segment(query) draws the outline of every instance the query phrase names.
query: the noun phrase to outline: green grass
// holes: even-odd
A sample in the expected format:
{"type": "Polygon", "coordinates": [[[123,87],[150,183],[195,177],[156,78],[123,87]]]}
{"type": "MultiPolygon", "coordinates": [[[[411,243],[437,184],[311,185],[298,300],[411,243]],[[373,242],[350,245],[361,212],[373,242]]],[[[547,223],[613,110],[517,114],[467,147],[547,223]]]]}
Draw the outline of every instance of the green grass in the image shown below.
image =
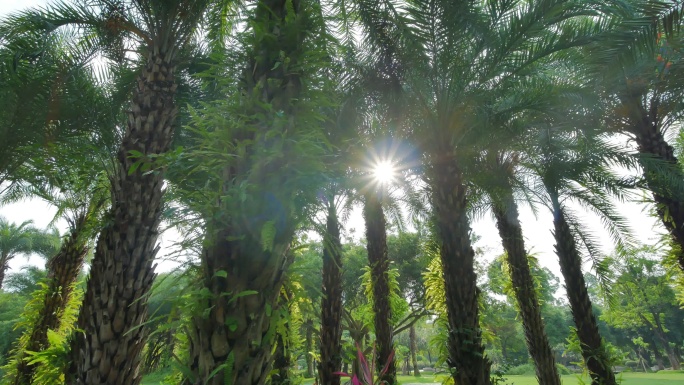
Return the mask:
{"type": "Polygon", "coordinates": [[[434,375],[423,374],[419,377],[399,375],[397,377],[399,384],[420,383],[430,383],[428,384],[438,383],[442,381],[444,376],[439,374],[436,379],[434,375]]]}
{"type": "MultiPolygon", "coordinates": [[[[660,373],[624,373],[620,375],[622,385],[680,385],[684,384],[684,373],[662,372],[660,373]]],[[[428,383],[438,383],[443,379],[443,375],[438,375],[436,379],[434,375],[424,375],[418,378],[411,376],[398,376],[399,384],[428,383]]],[[[516,385],[538,385],[536,378],[532,375],[506,375],[507,380],[506,383],[516,385]]],[[[578,385],[582,383],[577,375],[567,375],[562,377],[562,385],[578,385]]],[[[589,378],[581,378],[585,384],[590,384],[589,378]]]]}
{"type": "MultiPolygon", "coordinates": [[[[676,385],[684,384],[684,373],[671,373],[666,372],[662,373],[624,373],[618,376],[622,385],[676,385]]],[[[538,385],[535,376],[505,376],[508,384],[521,385],[538,385]]],[[[562,377],[562,381],[563,385],[578,385],[582,383],[576,375],[567,375],[562,377]]],[[[586,378],[581,379],[586,385],[591,382],[586,378]]]]}
{"type": "MultiPolygon", "coordinates": [[[[621,385],[680,385],[684,384],[684,373],[664,372],[659,373],[624,373],[618,376],[622,379],[621,385]]],[[[404,376],[398,376],[398,380],[400,384],[431,384],[438,383],[443,379],[443,375],[436,376],[424,374],[422,377],[404,376]]],[[[536,378],[532,375],[505,375],[507,385],[538,385],[536,378]]],[[[143,377],[142,385],[159,385],[167,373],[156,374],[154,373],[143,377]]],[[[561,376],[563,385],[578,385],[582,383],[576,375],[561,376]]],[[[302,385],[312,385],[314,379],[305,379],[302,385]]],[[[582,378],[585,384],[591,383],[587,378],[582,378]]]]}

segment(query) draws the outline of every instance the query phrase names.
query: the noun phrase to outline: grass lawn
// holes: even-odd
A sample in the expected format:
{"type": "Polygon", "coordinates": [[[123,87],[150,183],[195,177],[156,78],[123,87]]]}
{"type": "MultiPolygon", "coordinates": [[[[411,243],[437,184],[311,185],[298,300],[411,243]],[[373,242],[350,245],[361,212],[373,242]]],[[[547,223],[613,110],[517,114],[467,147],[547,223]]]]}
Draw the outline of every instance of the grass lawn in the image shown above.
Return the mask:
{"type": "MultiPolygon", "coordinates": [[[[684,373],[660,372],[662,373],[625,373],[620,376],[622,385],[680,385],[684,384],[684,373]]],[[[398,376],[399,383],[403,385],[410,384],[432,384],[439,383],[443,378],[443,376],[425,375],[417,378],[412,376],[402,376],[398,376]]],[[[506,385],[538,385],[536,378],[532,375],[507,375],[506,385]]],[[[162,374],[151,374],[143,378],[142,385],[159,385],[166,373],[162,374]]],[[[580,379],[575,375],[562,376],[562,381],[563,385],[577,385],[581,384],[580,379]]],[[[301,385],[312,385],[313,379],[305,379],[301,385]]],[[[591,383],[587,378],[582,378],[585,384],[591,383]]],[[[343,378],[343,385],[346,381],[343,378]]]]}
{"type": "MultiPolygon", "coordinates": [[[[684,384],[684,373],[625,373],[618,376],[621,381],[620,383],[624,385],[667,385],[684,384]]],[[[521,385],[538,385],[535,376],[505,376],[508,384],[521,385]]],[[[562,376],[562,383],[565,385],[577,385],[581,384],[580,379],[575,375],[562,376]]],[[[586,378],[581,378],[586,385],[591,382],[586,378]]]]}
{"type": "MultiPolygon", "coordinates": [[[[679,373],[664,372],[660,373],[625,373],[618,376],[621,380],[621,384],[626,385],[680,385],[684,384],[684,373],[679,373]]],[[[532,375],[506,375],[506,384],[521,385],[538,385],[536,378],[532,375]]],[[[411,376],[399,376],[398,379],[401,384],[437,382],[441,380],[441,375],[436,380],[434,376],[426,375],[420,378],[416,378],[411,376]]],[[[578,385],[582,383],[576,375],[561,376],[563,385],[578,385]]],[[[586,384],[590,383],[587,377],[581,380],[586,384]]]]}

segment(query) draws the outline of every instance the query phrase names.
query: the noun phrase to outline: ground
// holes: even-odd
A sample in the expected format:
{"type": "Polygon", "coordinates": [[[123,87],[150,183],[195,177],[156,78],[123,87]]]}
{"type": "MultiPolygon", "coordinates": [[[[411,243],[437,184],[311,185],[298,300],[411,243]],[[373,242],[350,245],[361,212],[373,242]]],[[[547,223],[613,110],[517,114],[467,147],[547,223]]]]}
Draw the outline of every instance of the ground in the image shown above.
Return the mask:
{"type": "MultiPolygon", "coordinates": [[[[680,385],[684,384],[684,370],[677,373],[664,371],[659,373],[625,373],[620,375],[622,385],[680,385]]],[[[438,385],[443,377],[440,376],[424,375],[418,378],[411,376],[398,376],[399,383],[403,385],[410,385],[429,384],[438,385]]],[[[507,380],[504,384],[511,385],[538,385],[535,377],[530,375],[520,376],[504,376],[507,380]]],[[[562,381],[563,385],[578,385],[591,383],[585,378],[580,379],[575,375],[562,376],[562,381]]],[[[141,385],[159,385],[163,379],[163,376],[152,374],[144,377],[141,385]]],[[[306,379],[301,385],[312,385],[312,379],[306,379]]]]}
{"type": "MultiPolygon", "coordinates": [[[[619,376],[622,385],[676,385],[684,384],[684,373],[669,373],[625,373],[619,376]]],[[[539,385],[534,376],[505,376],[507,379],[506,383],[516,385],[539,385]]],[[[582,383],[576,375],[567,375],[562,377],[562,385],[579,385],[583,383],[590,384],[590,381],[586,378],[582,378],[582,383]]]]}

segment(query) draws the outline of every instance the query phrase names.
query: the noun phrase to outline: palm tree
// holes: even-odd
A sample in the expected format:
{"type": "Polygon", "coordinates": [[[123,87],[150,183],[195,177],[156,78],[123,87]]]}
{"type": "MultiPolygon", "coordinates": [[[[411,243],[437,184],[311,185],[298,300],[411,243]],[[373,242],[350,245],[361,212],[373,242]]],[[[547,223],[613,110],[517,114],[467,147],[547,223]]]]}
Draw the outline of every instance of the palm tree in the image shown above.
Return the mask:
{"type": "Polygon", "coordinates": [[[305,1],[261,0],[247,13],[251,33],[243,36],[245,53],[231,63],[242,70],[238,79],[226,79],[228,89],[237,91],[228,96],[228,105],[222,100],[192,121],[197,128],[206,130],[206,135],[198,146],[203,146],[199,159],[211,151],[210,163],[219,165],[214,170],[216,193],[200,210],[206,222],[206,232],[201,257],[204,292],[210,294],[199,299],[190,334],[190,365],[193,375],[185,380],[189,383],[221,384],[229,382],[235,385],[262,384],[268,377],[272,363],[273,330],[277,297],[292,259],[290,249],[296,232],[309,216],[322,182],[321,171],[324,152],[322,123],[325,119],[318,106],[330,97],[322,92],[327,82],[315,77],[321,68],[313,54],[316,21],[312,10],[315,5],[305,1]],[[227,365],[230,369],[216,370],[227,365]]]}
{"type": "Polygon", "coordinates": [[[289,348],[291,340],[289,335],[292,330],[290,324],[290,308],[291,294],[287,293],[285,288],[282,288],[279,300],[279,308],[283,309],[281,318],[279,322],[281,326],[278,331],[275,343],[275,350],[273,356],[273,373],[270,379],[272,385],[286,385],[290,383],[290,378],[291,358],[289,348]]]}
{"type": "MultiPolygon", "coordinates": [[[[363,216],[365,223],[366,246],[370,271],[373,313],[373,321],[375,336],[376,361],[375,366],[381,375],[381,380],[389,384],[396,384],[396,366],[394,358],[394,335],[412,325],[417,319],[415,313],[400,321],[393,313],[391,297],[398,294],[393,292],[390,274],[390,259],[388,254],[387,231],[389,218],[401,229],[403,225],[403,219],[398,204],[401,200],[411,206],[418,215],[423,208],[418,195],[408,181],[400,181],[406,172],[409,163],[407,155],[402,153],[402,147],[396,140],[388,143],[375,143],[373,147],[387,147],[389,148],[373,149],[360,158],[365,160],[356,165],[357,177],[357,193],[363,206],[363,216]]],[[[378,136],[365,132],[364,136],[378,136]]]]}
{"type": "Polygon", "coordinates": [[[341,371],[342,358],[341,354],[342,346],[342,249],[340,237],[340,227],[334,194],[326,200],[327,211],[325,232],[323,238],[324,247],[323,252],[323,285],[322,289],[323,297],[321,303],[320,352],[320,359],[318,368],[320,383],[324,385],[340,385],[340,376],[334,373],[341,371]]]}
{"type": "MultiPolygon", "coordinates": [[[[72,330],[71,325],[63,325],[63,318],[74,299],[73,292],[91,241],[101,227],[101,214],[108,201],[109,191],[105,172],[96,172],[101,165],[109,161],[115,150],[115,136],[111,129],[116,123],[118,103],[105,94],[105,89],[87,68],[81,69],[73,84],[65,83],[66,87],[79,88],[78,98],[73,101],[78,105],[87,105],[99,107],[97,119],[71,119],[66,115],[62,123],[83,134],[63,140],[56,146],[42,147],[33,149],[33,156],[17,169],[13,176],[15,182],[0,199],[6,203],[31,197],[40,198],[58,209],[54,219],[65,219],[69,225],[69,233],[63,237],[59,250],[54,254],[48,256],[47,269],[48,273],[42,289],[34,293],[34,305],[24,311],[27,321],[24,336],[16,347],[15,366],[7,374],[7,378],[13,378],[13,384],[27,384],[32,382],[34,373],[38,365],[29,363],[26,359],[26,352],[39,352],[49,346],[48,329],[65,335],[72,330]]],[[[66,63],[74,65],[75,58],[67,58],[66,63]]]]}
{"type": "Polygon", "coordinates": [[[518,210],[514,195],[515,177],[515,168],[518,162],[517,155],[513,153],[490,151],[483,155],[482,169],[486,170],[487,178],[491,183],[487,186],[479,186],[485,188],[489,194],[491,201],[491,206],[505,253],[519,314],[521,318],[529,353],[535,363],[536,374],[540,383],[560,385],[560,378],[555,363],[555,356],[547,337],[541,313],[540,303],[531,270],[528,262],[518,210]]]}
{"type": "MultiPolygon", "coordinates": [[[[88,197],[90,201],[74,200],[70,201],[65,199],[60,203],[64,204],[58,211],[57,219],[64,210],[68,210],[71,214],[63,216],[69,224],[69,233],[63,238],[58,252],[47,259],[47,275],[43,289],[35,292],[41,296],[35,308],[26,309],[34,314],[27,314],[27,319],[32,320],[24,333],[27,337],[26,341],[16,347],[15,352],[16,373],[13,378],[13,384],[18,385],[33,383],[33,376],[39,364],[30,364],[26,356],[27,352],[39,352],[49,347],[48,330],[56,331],[61,330],[64,314],[73,298],[73,293],[86,256],[90,249],[90,242],[100,227],[100,214],[107,199],[107,189],[101,186],[93,189],[94,193],[88,197]],[[64,206],[72,204],[70,209],[64,206]]],[[[68,331],[72,325],[65,325],[68,331]]]]}
{"type": "Polygon", "coordinates": [[[560,203],[557,191],[550,187],[548,192],[552,203],[554,219],[554,236],[556,240],[556,252],[559,258],[561,269],[577,332],[582,348],[582,354],[592,379],[592,384],[617,384],[602,340],[600,336],[596,319],[593,313],[592,306],[583,276],[581,266],[582,259],[578,251],[573,234],[565,216],[564,210],[560,203]]]}
{"type": "Polygon", "coordinates": [[[394,361],[393,326],[391,322],[392,313],[390,301],[389,264],[387,241],[386,219],[382,204],[382,187],[373,182],[364,194],[364,202],[363,213],[366,229],[366,236],[369,266],[371,270],[373,297],[374,323],[376,339],[377,359],[377,368],[388,367],[387,371],[379,379],[390,385],[396,384],[396,367],[394,361]]]}
{"type": "Polygon", "coordinates": [[[493,141],[484,141],[479,144],[482,149],[480,154],[472,164],[467,164],[466,172],[471,183],[471,205],[475,212],[484,208],[492,211],[505,253],[517,305],[517,309],[522,321],[528,350],[535,363],[536,374],[541,384],[560,384],[560,378],[555,363],[554,353],[549,343],[542,318],[539,298],[528,259],[528,254],[525,248],[522,229],[518,216],[518,207],[515,196],[516,192],[521,192],[529,199],[531,192],[525,183],[523,169],[519,168],[520,154],[530,150],[521,139],[528,135],[525,117],[535,116],[541,111],[551,111],[559,106],[566,106],[572,103],[562,95],[576,95],[583,90],[574,81],[552,82],[551,78],[540,73],[531,73],[527,80],[519,83],[513,88],[502,88],[496,99],[492,100],[491,114],[488,119],[490,124],[497,124],[506,128],[509,136],[505,138],[495,137],[493,141]]]}
{"type": "Polygon", "coordinates": [[[0,289],[4,280],[6,270],[9,268],[9,261],[18,255],[28,255],[35,253],[42,255],[49,255],[55,248],[55,239],[52,232],[42,231],[34,227],[32,221],[25,221],[18,225],[10,222],[3,217],[0,217],[0,289]]]}
{"type": "Polygon", "coordinates": [[[682,66],[681,34],[680,30],[684,9],[676,2],[663,2],[635,1],[616,16],[616,31],[595,44],[588,57],[588,62],[593,64],[596,77],[602,80],[600,87],[608,112],[609,130],[615,130],[625,134],[635,141],[645,186],[652,193],[656,212],[677,246],[676,255],[680,268],[684,271],[684,187],[681,183],[684,173],[672,145],[667,142],[666,134],[680,118],[679,96],[684,90],[682,66]],[[607,71],[605,63],[610,63],[612,70],[607,71]],[[613,70],[617,64],[621,71],[613,70]]]}
{"type": "MultiPolygon", "coordinates": [[[[521,81],[537,63],[564,49],[587,43],[602,25],[583,17],[588,11],[577,3],[549,0],[540,2],[508,1],[485,2],[455,1],[414,2],[400,6],[384,1],[381,6],[372,1],[362,2],[367,5],[359,9],[366,28],[368,44],[373,44],[371,56],[386,56],[392,59],[391,63],[406,69],[401,80],[411,107],[406,129],[423,153],[426,183],[429,189],[445,280],[449,327],[449,362],[455,382],[459,384],[489,384],[490,363],[484,352],[479,323],[478,296],[474,266],[474,254],[469,236],[468,193],[462,162],[476,155],[471,146],[483,137],[497,135],[488,127],[483,127],[489,117],[482,114],[501,89],[521,81]]],[[[591,10],[599,18],[598,12],[591,10]]]]}
{"type": "Polygon", "coordinates": [[[85,95],[92,95],[92,78],[83,67],[83,62],[91,58],[89,50],[67,50],[61,42],[60,36],[46,37],[39,34],[25,34],[13,37],[7,30],[14,21],[9,17],[0,27],[0,100],[5,107],[0,116],[0,125],[4,127],[0,134],[0,194],[4,200],[16,188],[21,189],[20,183],[24,178],[22,167],[27,161],[36,159],[38,151],[54,146],[59,147],[89,133],[93,127],[102,122],[102,117],[109,118],[107,106],[100,103],[101,99],[95,98],[83,104],[85,95]]]}
{"type": "Polygon", "coordinates": [[[420,371],[418,366],[417,355],[417,340],[415,328],[415,324],[411,324],[409,331],[409,346],[414,377],[420,377],[420,371]]]}
{"type": "Polygon", "coordinates": [[[612,205],[610,198],[624,199],[626,185],[609,170],[607,163],[631,166],[631,158],[620,149],[607,144],[604,138],[587,132],[564,133],[558,130],[548,129],[539,132],[539,140],[535,149],[538,156],[533,167],[540,175],[542,186],[548,197],[548,205],[553,214],[554,234],[556,249],[583,357],[592,380],[592,384],[617,384],[607,351],[600,335],[582,269],[582,258],[578,241],[585,247],[595,262],[595,268],[605,287],[607,273],[604,264],[594,256],[599,254],[591,238],[566,207],[569,200],[583,205],[601,217],[619,250],[625,250],[630,242],[628,227],[612,205]]]}
{"type": "Polygon", "coordinates": [[[88,251],[88,239],[85,235],[85,227],[89,225],[89,219],[85,212],[76,218],[69,233],[65,238],[58,253],[49,259],[47,265],[48,274],[46,279],[47,287],[39,292],[44,293],[42,305],[39,309],[35,322],[25,333],[29,336],[25,345],[17,346],[16,353],[16,373],[13,384],[18,385],[31,383],[37,364],[29,364],[26,356],[26,352],[39,352],[48,347],[48,330],[58,330],[62,320],[62,316],[70,300],[84,260],[88,251]]]}
{"type": "Polygon", "coordinates": [[[94,2],[53,3],[40,10],[29,10],[5,18],[0,35],[6,39],[32,33],[49,37],[59,33],[62,26],[75,26],[84,33],[75,37],[74,45],[96,46],[108,57],[120,62],[126,60],[126,44],[135,43],[140,62],[139,75],[134,85],[125,129],[111,176],[112,206],[109,215],[109,225],[100,233],[78,322],[81,332],[73,339],[71,364],[66,383],[93,384],[105,382],[137,385],[141,379],[138,370],[146,333],[142,326],[147,316],[145,299],[151,288],[154,277],[153,261],[158,249],[156,244],[163,192],[164,165],[159,157],[167,151],[173,137],[176,108],[174,101],[176,68],[179,58],[212,1],[183,1],[141,0],[113,2],[103,0],[94,2]]]}

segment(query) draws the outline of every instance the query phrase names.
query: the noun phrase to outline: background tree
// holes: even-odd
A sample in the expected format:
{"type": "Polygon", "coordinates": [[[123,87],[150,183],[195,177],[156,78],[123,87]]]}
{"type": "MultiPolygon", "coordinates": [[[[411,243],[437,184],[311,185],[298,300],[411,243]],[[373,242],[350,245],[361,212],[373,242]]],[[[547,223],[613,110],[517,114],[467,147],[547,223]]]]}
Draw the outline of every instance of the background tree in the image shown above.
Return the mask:
{"type": "Polygon", "coordinates": [[[672,321],[682,317],[681,311],[677,306],[675,295],[666,273],[656,260],[657,250],[649,247],[644,247],[628,256],[614,267],[618,270],[618,275],[613,288],[615,303],[603,316],[611,324],[619,328],[628,329],[636,329],[643,326],[654,335],[667,354],[672,369],[679,370],[681,357],[674,351],[672,345],[678,345],[682,338],[681,330],[672,321]],[[671,330],[668,325],[674,326],[671,330]]]}
{"type": "Polygon", "coordinates": [[[27,258],[31,253],[36,253],[45,256],[50,255],[55,249],[57,237],[55,236],[54,232],[41,230],[34,227],[31,221],[26,221],[18,225],[10,222],[7,219],[0,217],[0,288],[5,278],[5,273],[9,266],[8,264],[10,260],[19,255],[25,255],[27,258]]]}
{"type": "MultiPolygon", "coordinates": [[[[11,353],[16,341],[26,329],[21,324],[21,319],[22,313],[26,305],[31,298],[31,294],[40,288],[39,283],[46,278],[46,270],[33,266],[23,268],[19,271],[8,274],[5,284],[5,291],[0,292],[0,362],[4,366],[12,355],[11,353]]],[[[4,375],[4,369],[0,366],[0,374],[4,375]]]]}

